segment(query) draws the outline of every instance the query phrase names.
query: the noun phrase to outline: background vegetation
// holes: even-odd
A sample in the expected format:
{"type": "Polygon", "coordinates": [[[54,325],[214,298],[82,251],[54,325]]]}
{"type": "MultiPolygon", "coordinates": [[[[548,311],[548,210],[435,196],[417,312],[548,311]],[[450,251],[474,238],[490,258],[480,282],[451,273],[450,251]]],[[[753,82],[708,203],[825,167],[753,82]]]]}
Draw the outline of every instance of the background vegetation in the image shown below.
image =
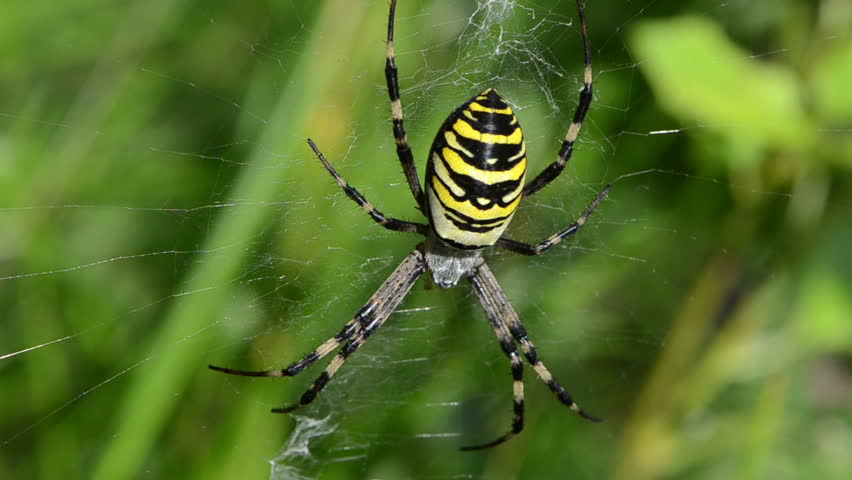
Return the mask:
{"type": "MultiPolygon", "coordinates": [[[[350,361],[317,403],[293,418],[267,413],[296,399],[318,370],[296,380],[234,379],[205,370],[208,363],[244,368],[280,368],[339,329],[418,240],[380,230],[341,194],[307,149],[303,139],[311,135],[345,176],[389,215],[418,219],[393,152],[383,78],[386,0],[306,2],[293,1],[89,0],[45,4],[11,0],[0,8],[0,478],[267,478],[383,478],[847,479],[852,471],[852,255],[852,37],[852,3],[846,0],[588,2],[597,97],[573,162],[559,181],[523,206],[510,234],[533,241],[570,222],[605,183],[615,182],[610,196],[575,241],[538,260],[491,252],[488,258],[552,370],[589,411],[607,418],[604,424],[585,423],[557,403],[528,370],[528,422],[524,434],[492,452],[460,453],[455,447],[487,440],[510,426],[509,368],[468,289],[415,289],[401,311],[350,361]]],[[[411,141],[421,170],[434,132],[449,110],[488,84],[513,101],[527,133],[533,172],[551,161],[574,108],[582,68],[574,2],[547,0],[511,5],[496,21],[483,15],[501,10],[501,3],[449,2],[402,0],[397,47],[411,141]]]]}

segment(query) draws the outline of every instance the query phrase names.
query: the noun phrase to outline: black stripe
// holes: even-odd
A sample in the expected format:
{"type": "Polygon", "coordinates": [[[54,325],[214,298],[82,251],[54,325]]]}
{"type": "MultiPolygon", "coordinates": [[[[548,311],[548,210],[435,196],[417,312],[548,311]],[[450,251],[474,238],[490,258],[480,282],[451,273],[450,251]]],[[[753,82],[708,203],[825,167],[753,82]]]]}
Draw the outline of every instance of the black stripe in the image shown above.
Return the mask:
{"type": "Polygon", "coordinates": [[[574,113],[573,122],[576,123],[582,123],[587,114],[593,99],[592,98],[592,86],[591,85],[585,85],[581,92],[579,102],[577,108],[574,113]]]}
{"type": "MultiPolygon", "coordinates": [[[[511,358],[512,362],[511,367],[513,378],[515,380],[521,380],[523,373],[523,364],[521,360],[517,356],[517,351],[513,348],[511,352],[515,358],[511,358]]],[[[511,339],[508,340],[511,342],[511,339]]],[[[514,344],[511,345],[514,347],[514,344]]]]}
{"type": "Polygon", "coordinates": [[[294,376],[301,372],[303,369],[317,361],[319,359],[319,355],[315,350],[307,355],[297,362],[287,367],[282,371],[282,375],[287,376],[294,376]]]}
{"type": "MultiPolygon", "coordinates": [[[[449,174],[452,181],[465,192],[460,196],[456,195],[442,179],[435,173],[434,178],[441,183],[455,200],[460,201],[468,201],[474,206],[480,210],[486,210],[491,208],[495,202],[502,207],[506,207],[517,199],[517,194],[506,201],[502,199],[518,189],[518,196],[520,193],[519,188],[521,184],[521,180],[506,181],[489,184],[482,182],[463,174],[456,172],[446,161],[443,156],[438,155],[449,174]],[[484,198],[490,200],[487,204],[483,205],[474,200],[478,198],[484,198]]],[[[429,187],[435,189],[430,183],[429,187]]]]}
{"type": "MultiPolygon", "coordinates": [[[[516,349],[511,337],[502,335],[498,333],[498,341],[504,353],[511,358],[512,354],[515,353],[516,355],[516,349]]],[[[518,378],[515,366],[516,366],[514,361],[512,365],[513,378],[516,379],[518,378]]],[[[522,367],[522,363],[520,366],[522,367]]]]}
{"type": "Polygon", "coordinates": [[[406,134],[404,128],[403,123],[403,119],[393,119],[393,134],[396,139],[404,139],[406,134]]]}
{"type": "Polygon", "coordinates": [[[498,110],[509,108],[509,106],[499,94],[492,89],[485,95],[486,99],[480,99],[481,94],[472,97],[459,108],[456,112],[460,118],[464,118],[469,120],[461,111],[468,110],[477,120],[472,126],[477,130],[481,132],[508,135],[514,132],[519,125],[514,114],[504,114],[493,112],[489,112],[475,111],[469,108],[471,103],[475,102],[486,108],[498,110]]]}
{"type": "Polygon", "coordinates": [[[433,230],[437,236],[441,239],[442,242],[450,246],[460,250],[469,250],[467,251],[479,250],[490,245],[485,244],[483,245],[474,245],[462,244],[454,240],[442,237],[433,227],[433,230]]]}
{"type": "Polygon", "coordinates": [[[476,101],[482,105],[489,108],[499,109],[503,109],[509,106],[501,96],[493,89],[491,89],[484,95],[486,98],[482,100],[477,100],[477,97],[483,96],[482,94],[478,94],[471,99],[468,103],[471,101],[476,101]]]}
{"type": "Polygon", "coordinates": [[[492,226],[475,226],[472,224],[464,222],[450,215],[444,214],[445,218],[451,221],[455,226],[461,230],[476,233],[485,233],[501,227],[503,226],[503,223],[498,223],[492,226]]]}
{"type": "MultiPolygon", "coordinates": [[[[568,158],[572,152],[574,143],[573,141],[563,140],[558,156],[560,158],[568,158]]],[[[566,164],[562,163],[563,167],[566,164]]],[[[566,162],[567,164],[567,159],[566,162]]]]}
{"type": "Polygon", "coordinates": [[[372,313],[376,306],[371,298],[364,306],[363,306],[357,311],[354,317],[357,322],[360,323],[362,328],[366,327],[366,326],[373,316],[372,313]]]}
{"type": "Polygon", "coordinates": [[[473,128],[481,133],[487,133],[503,135],[512,135],[519,126],[515,116],[511,114],[503,114],[491,112],[476,111],[469,108],[469,103],[465,110],[469,112],[476,120],[472,120],[463,114],[462,118],[468,122],[473,128]]]}
{"type": "Polygon", "coordinates": [[[352,330],[355,328],[355,324],[353,324],[344,328],[344,330],[335,335],[333,339],[339,344],[343,342],[349,338],[352,334],[352,330]]]}
{"type": "Polygon", "coordinates": [[[537,352],[535,348],[531,342],[527,342],[528,351],[524,352],[524,354],[530,364],[534,366],[540,362],[537,352]]]}
{"type": "Polygon", "coordinates": [[[304,393],[300,399],[299,405],[305,405],[311,403],[318,393],[318,392],[322,390],[327,383],[330,377],[327,371],[323,371],[310,388],[306,391],[304,393]]]}
{"type": "Polygon", "coordinates": [[[514,416],[512,424],[512,432],[516,434],[521,432],[523,428],[524,424],[524,401],[522,400],[514,404],[514,416]]]}
{"type": "MultiPolygon", "coordinates": [[[[399,99],[399,89],[397,68],[393,57],[386,59],[385,74],[389,97],[392,102],[399,99]]],[[[389,41],[393,41],[390,37],[389,41]]]]}
{"type": "Polygon", "coordinates": [[[555,380],[550,381],[552,382],[548,382],[548,387],[555,391],[560,401],[564,404],[570,407],[574,405],[575,403],[571,395],[566,392],[555,380]]]}
{"type": "MultiPolygon", "coordinates": [[[[511,216],[513,212],[505,216],[491,217],[484,219],[476,219],[461,213],[445,204],[436,193],[432,192],[444,210],[451,212],[461,220],[469,224],[476,225],[486,225],[507,220],[511,216]]],[[[432,188],[431,184],[429,188],[432,188]]]]}
{"type": "Polygon", "coordinates": [[[502,144],[488,143],[464,137],[458,134],[451,127],[442,129],[437,138],[433,147],[433,152],[439,152],[442,147],[447,146],[456,151],[465,162],[481,170],[488,171],[504,171],[512,168],[525,157],[521,156],[510,161],[509,159],[517,156],[522,150],[522,144],[502,144]],[[470,157],[464,153],[450,147],[446,142],[444,135],[445,130],[453,132],[462,148],[469,152],[474,156],[470,157]],[[487,163],[485,159],[498,159],[493,163],[487,163]]]}

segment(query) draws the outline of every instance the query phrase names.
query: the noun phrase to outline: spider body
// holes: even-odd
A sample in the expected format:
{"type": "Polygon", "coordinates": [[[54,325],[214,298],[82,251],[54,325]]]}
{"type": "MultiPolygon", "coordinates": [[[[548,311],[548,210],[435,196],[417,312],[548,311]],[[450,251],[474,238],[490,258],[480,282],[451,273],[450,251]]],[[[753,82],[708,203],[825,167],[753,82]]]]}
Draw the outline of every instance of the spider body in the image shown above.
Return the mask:
{"type": "Polygon", "coordinates": [[[350,199],[364,209],[376,223],[390,230],[423,235],[427,238],[411,252],[366,303],[340,331],[304,357],[283,369],[266,371],[249,371],[210,366],[213,370],[236,375],[266,377],[294,376],[335,350],[339,351],[295,405],[271,410],[277,413],[286,413],[313,401],[352,353],[377,331],[403,300],[417,280],[428,270],[436,284],[444,288],[454,286],[464,277],[469,281],[497,338],[502,351],[510,361],[513,384],[513,416],[511,430],[494,441],[461,449],[475,450],[493,447],[522,432],[524,419],[523,357],[559,401],[586,419],[598,421],[579,406],[543,364],[520,319],[482,256],[483,249],[492,245],[525,255],[538,255],[577,233],[608,193],[608,184],[575,221],[537,244],[529,244],[506,238],[503,234],[522,199],[532,195],[559,176],[573,153],[573,147],[592,100],[592,79],[589,41],[586,28],[583,0],[576,0],[582,32],[585,66],[579,101],[556,160],[530,181],[525,180],[527,162],[524,136],[517,119],[504,99],[490,88],[473,97],[452,112],[437,133],[427,160],[425,188],[421,186],[405,130],[393,46],[396,0],[391,0],[385,69],[397,153],[415,202],[428,219],[428,225],[387,217],[341,177],[310,138],[308,143],[324,167],[350,199]]]}
{"type": "Polygon", "coordinates": [[[480,261],[482,249],[492,245],[499,239],[508,225],[521,199],[526,171],[526,151],[522,130],[510,107],[494,89],[489,88],[467,101],[450,114],[438,132],[430,150],[427,166],[425,186],[427,202],[427,212],[431,228],[425,246],[425,260],[436,284],[445,288],[453,286],[480,261]]]}
{"type": "Polygon", "coordinates": [[[526,152],[523,134],[517,119],[508,104],[494,90],[489,88],[462,105],[449,116],[437,134],[428,158],[425,187],[427,193],[429,222],[439,238],[450,246],[466,250],[477,250],[495,244],[508,225],[521,199],[526,170],[526,152]]]}

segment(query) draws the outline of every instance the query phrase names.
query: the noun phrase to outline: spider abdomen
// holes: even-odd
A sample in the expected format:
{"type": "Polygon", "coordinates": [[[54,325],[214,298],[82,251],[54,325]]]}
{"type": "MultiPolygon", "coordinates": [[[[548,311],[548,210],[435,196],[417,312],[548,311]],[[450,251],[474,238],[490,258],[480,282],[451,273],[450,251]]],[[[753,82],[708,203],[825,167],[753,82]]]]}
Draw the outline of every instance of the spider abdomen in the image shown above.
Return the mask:
{"type": "Polygon", "coordinates": [[[495,90],[489,88],[457,108],[446,120],[439,131],[432,146],[428,161],[425,186],[431,225],[439,238],[453,247],[470,250],[493,245],[500,237],[508,225],[522,197],[526,167],[525,145],[522,130],[510,107],[495,90]]]}

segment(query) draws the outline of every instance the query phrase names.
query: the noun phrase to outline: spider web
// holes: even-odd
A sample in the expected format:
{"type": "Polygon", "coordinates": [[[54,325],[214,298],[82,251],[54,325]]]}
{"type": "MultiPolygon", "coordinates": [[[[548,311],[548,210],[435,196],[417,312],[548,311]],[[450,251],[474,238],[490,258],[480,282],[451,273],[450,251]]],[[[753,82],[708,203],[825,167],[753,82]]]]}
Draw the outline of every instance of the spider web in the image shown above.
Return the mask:
{"type": "MultiPolygon", "coordinates": [[[[497,424],[485,429],[493,437],[509,426],[508,405],[507,361],[500,353],[475,299],[464,285],[452,291],[421,292],[416,286],[403,308],[382,328],[381,341],[371,340],[342,370],[316,403],[306,409],[312,415],[298,418],[290,442],[273,462],[273,478],[312,477],[337,462],[381,463],[380,451],[401,442],[413,445],[437,445],[454,450],[465,442],[460,419],[475,419],[476,424],[497,424]],[[352,419],[367,417],[374,423],[391,422],[413,404],[434,421],[413,432],[389,427],[380,438],[352,419]],[[461,342],[474,364],[447,363],[459,345],[459,337],[476,340],[461,342]],[[487,377],[481,391],[469,384],[470,377],[487,377]],[[425,398],[416,392],[425,388],[430,392],[425,398]],[[315,445],[310,455],[304,449],[305,445],[315,445]]],[[[582,83],[582,51],[573,2],[544,7],[529,2],[476,2],[472,11],[462,8],[434,13],[428,10],[400,15],[396,27],[397,63],[401,72],[402,93],[408,133],[420,160],[442,118],[461,101],[489,86],[515,94],[509,100],[523,122],[533,156],[551,160],[566,129],[582,83]],[[406,45],[418,40],[427,31],[435,37],[426,49],[406,49],[406,45]],[[552,48],[572,43],[572,55],[556,55],[552,48]]],[[[518,213],[515,231],[531,240],[541,238],[570,223],[611,176],[605,164],[582,179],[568,179],[559,183],[573,185],[571,194],[549,195],[535,208],[518,213]]],[[[386,212],[398,215],[401,204],[411,206],[397,168],[391,168],[387,184],[403,191],[402,200],[378,200],[384,194],[374,181],[355,181],[356,170],[371,171],[371,179],[379,173],[369,167],[369,156],[357,153],[365,136],[387,137],[387,122],[355,124],[342,163],[347,178],[386,212]]],[[[578,325],[571,340],[552,343],[543,338],[537,343],[546,352],[567,344],[578,354],[568,360],[580,366],[584,340],[613,342],[612,332],[578,325]]],[[[511,268],[537,269],[545,280],[572,290],[576,281],[566,279],[563,272],[539,259],[520,259],[511,268]]],[[[510,295],[520,308],[539,314],[538,330],[563,322],[547,320],[547,309],[532,295],[510,295]]],[[[582,150],[596,152],[604,162],[615,146],[599,134],[584,138],[582,150]]],[[[384,86],[379,84],[370,99],[357,98],[352,102],[374,104],[374,119],[387,117],[384,86]]],[[[594,231],[587,246],[576,244],[553,255],[564,259],[573,257],[578,250],[607,250],[594,231]]],[[[505,275],[501,278],[508,291],[524,292],[529,277],[517,279],[505,275]]],[[[634,336],[628,342],[640,341],[641,348],[658,349],[659,339],[634,336]]],[[[630,262],[644,261],[619,252],[608,251],[604,254],[630,262]]],[[[382,259],[385,273],[394,267],[403,255],[382,259]]],[[[569,308],[572,318],[588,317],[584,307],[569,308]]],[[[366,235],[386,244],[385,235],[368,228],[366,235]]],[[[449,478],[466,478],[469,474],[462,470],[447,474],[449,478]]],[[[374,286],[387,275],[383,273],[366,279],[374,286]]],[[[350,300],[348,311],[356,310],[363,298],[350,300]]],[[[345,205],[349,200],[336,191],[333,197],[345,205]]],[[[418,214],[404,211],[403,218],[418,218],[418,214]]],[[[531,397],[548,402],[552,400],[543,395],[531,397]]],[[[530,371],[527,383],[538,382],[530,371]]],[[[503,256],[495,251],[491,258],[503,256]]]]}
{"type": "MultiPolygon", "coordinates": [[[[683,159],[633,158],[631,151],[660,152],[714,126],[681,123],[645,110],[651,95],[626,44],[625,33],[658,10],[672,14],[657,1],[627,2],[616,16],[601,18],[602,0],[588,4],[596,94],[571,164],[557,181],[522,205],[508,233],[519,241],[537,241],[570,223],[608,182],[613,192],[576,238],[539,258],[521,258],[495,250],[485,255],[553,373],[588,411],[614,420],[602,426],[583,423],[555,401],[529,368],[526,372],[528,418],[524,434],[494,456],[462,456],[455,448],[496,438],[511,425],[509,366],[469,288],[424,289],[421,281],[379,332],[349,360],[315,402],[289,417],[267,412],[295,401],[329,359],[294,379],[276,380],[223,376],[205,370],[206,363],[249,369],[282,368],[338,331],[420,239],[379,229],[337,189],[303,142],[310,135],[344,177],[387,215],[421,222],[395,158],[382,70],[386,0],[320,6],[292,0],[234,6],[165,1],[119,6],[104,0],[90,0],[46,14],[21,6],[12,18],[21,26],[6,44],[17,46],[0,68],[6,91],[27,93],[0,101],[5,133],[0,141],[0,293],[0,379],[4,394],[0,408],[0,476],[108,478],[263,475],[284,479],[345,478],[515,478],[549,478],[565,466],[533,468],[570,449],[571,471],[595,477],[612,458],[597,451],[618,448],[618,423],[666,342],[668,324],[677,307],[660,299],[683,296],[690,280],[647,242],[677,246],[684,261],[713,241],[707,229],[653,209],[675,187],[716,199],[725,192],[755,190],[759,197],[792,198],[786,191],[730,179],[714,169],[694,169],[683,159]],[[657,300],[653,309],[640,300],[643,293],[657,300]],[[647,291],[634,294],[632,284],[645,284],[647,291]]],[[[511,104],[524,127],[533,175],[554,159],[582,87],[582,44],[574,1],[480,0],[465,2],[399,2],[395,47],[408,134],[422,178],[427,151],[438,125],[454,107],[486,87],[496,87],[511,104]]],[[[740,18],[746,2],[702,3],[690,12],[701,18],[740,18]]],[[[759,45],[752,54],[772,61],[786,53],[759,45]]]]}

